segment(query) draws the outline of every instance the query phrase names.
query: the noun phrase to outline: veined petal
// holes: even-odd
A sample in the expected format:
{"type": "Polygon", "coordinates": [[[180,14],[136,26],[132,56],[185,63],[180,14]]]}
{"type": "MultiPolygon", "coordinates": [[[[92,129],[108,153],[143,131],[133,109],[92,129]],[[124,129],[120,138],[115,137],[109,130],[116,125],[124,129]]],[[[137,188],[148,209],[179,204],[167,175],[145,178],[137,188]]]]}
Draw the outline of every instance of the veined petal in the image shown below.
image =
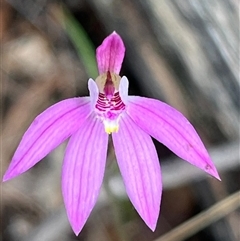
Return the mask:
{"type": "Polygon", "coordinates": [[[102,122],[98,119],[90,116],[76,133],[71,136],[66,151],[62,171],[62,188],[63,196],[68,217],[71,224],[72,228],[76,235],[81,231],[95,204],[98,196],[103,179],[106,160],[108,140],[108,135],[105,133],[102,122]]]}
{"type": "Polygon", "coordinates": [[[119,74],[123,60],[125,53],[125,48],[122,40],[120,36],[114,31],[111,35],[104,39],[103,43],[98,47],[96,51],[96,55],[99,73],[100,74],[107,73],[105,72],[109,71],[112,73],[119,74]]]}
{"type": "Polygon", "coordinates": [[[127,193],[136,210],[148,226],[154,231],[156,227],[157,221],[159,215],[162,189],[160,166],[157,154],[150,136],[142,131],[127,115],[120,119],[120,127],[118,133],[113,133],[112,135],[116,156],[118,163],[125,185],[127,193]]]}
{"type": "Polygon", "coordinates": [[[216,169],[210,158],[208,153],[201,140],[194,128],[186,118],[178,111],[172,107],[160,101],[152,99],[140,97],[132,96],[128,98],[129,102],[127,111],[128,113],[137,125],[150,135],[168,147],[172,151],[181,158],[196,166],[218,179],[220,179],[216,169]]]}
{"type": "Polygon", "coordinates": [[[66,139],[78,129],[80,128],[85,119],[89,116],[90,112],[90,97],[83,97],[81,98],[73,98],[62,101],[50,107],[43,112],[38,116],[35,119],[25,133],[13,157],[9,167],[4,176],[3,181],[10,179],[26,171],[47,155],[51,151],[66,139]]]}

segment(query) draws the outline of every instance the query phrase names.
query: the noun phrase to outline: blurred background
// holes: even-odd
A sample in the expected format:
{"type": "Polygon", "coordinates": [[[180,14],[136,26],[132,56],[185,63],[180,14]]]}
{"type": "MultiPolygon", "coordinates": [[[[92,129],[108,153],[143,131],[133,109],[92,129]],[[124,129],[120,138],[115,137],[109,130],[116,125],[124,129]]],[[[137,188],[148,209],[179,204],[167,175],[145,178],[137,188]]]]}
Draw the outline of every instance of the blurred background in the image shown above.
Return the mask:
{"type": "Polygon", "coordinates": [[[36,115],[51,105],[66,98],[88,95],[87,85],[88,77],[97,78],[95,50],[106,36],[115,30],[121,35],[126,47],[126,54],[121,73],[127,76],[130,82],[130,94],[155,98],[166,102],[182,112],[196,128],[219,171],[222,181],[215,180],[202,171],[179,159],[165,147],[154,141],[160,158],[163,176],[163,192],[160,217],[154,233],[145,225],[134,209],[127,196],[117,166],[112,146],[110,144],[105,179],[98,202],[80,235],[76,237],[72,231],[65,214],[61,192],[61,168],[66,142],[61,145],[30,170],[22,175],[1,185],[1,215],[0,236],[2,241],[141,241],[239,241],[240,214],[239,205],[240,173],[239,152],[239,2],[235,0],[143,0],[136,1],[121,0],[68,0],[64,1],[46,0],[6,0],[1,2],[1,138],[1,177],[2,177],[23,134],[36,115]]]}

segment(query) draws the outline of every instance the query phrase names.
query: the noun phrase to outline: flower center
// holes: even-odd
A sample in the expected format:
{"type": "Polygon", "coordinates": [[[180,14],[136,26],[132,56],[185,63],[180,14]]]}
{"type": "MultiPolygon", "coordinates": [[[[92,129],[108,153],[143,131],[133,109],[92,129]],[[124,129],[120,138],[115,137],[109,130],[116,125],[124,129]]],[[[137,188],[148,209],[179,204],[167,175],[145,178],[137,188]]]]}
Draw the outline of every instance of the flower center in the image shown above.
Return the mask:
{"type": "Polygon", "coordinates": [[[122,101],[118,91],[119,83],[121,79],[121,77],[115,74],[111,74],[110,72],[105,73],[107,74],[103,74],[97,77],[96,82],[98,86],[99,90],[99,94],[97,102],[95,106],[95,110],[97,114],[98,118],[100,118],[103,122],[105,129],[106,133],[110,134],[113,132],[117,132],[119,128],[119,121],[121,114],[125,109],[125,105],[122,101]]]}

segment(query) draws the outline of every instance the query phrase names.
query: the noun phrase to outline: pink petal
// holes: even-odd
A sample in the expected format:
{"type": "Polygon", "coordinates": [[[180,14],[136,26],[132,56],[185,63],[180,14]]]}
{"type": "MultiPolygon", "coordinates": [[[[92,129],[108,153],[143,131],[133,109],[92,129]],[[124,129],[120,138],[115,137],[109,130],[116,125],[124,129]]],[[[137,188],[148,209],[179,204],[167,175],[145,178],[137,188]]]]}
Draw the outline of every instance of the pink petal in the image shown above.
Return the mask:
{"type": "Polygon", "coordinates": [[[165,145],[177,155],[181,158],[185,160],[203,170],[216,178],[220,180],[219,176],[215,167],[210,158],[208,153],[201,140],[194,128],[184,116],[179,112],[167,104],[157,100],[146,98],[133,96],[129,98],[128,113],[137,125],[143,129],[147,133],[165,145]]]}
{"type": "Polygon", "coordinates": [[[71,224],[72,228],[76,235],[81,231],[95,204],[98,197],[103,178],[106,160],[108,140],[108,136],[105,132],[102,122],[98,119],[93,119],[91,115],[85,122],[81,129],[79,129],[70,139],[66,151],[62,171],[62,188],[63,196],[68,217],[71,224]]]}
{"type": "Polygon", "coordinates": [[[98,66],[99,74],[106,73],[108,70],[112,73],[119,74],[123,60],[125,53],[125,48],[122,40],[120,36],[114,31],[111,35],[104,39],[103,43],[97,48],[96,53],[97,62],[98,66]]]}
{"type": "Polygon", "coordinates": [[[90,97],[83,97],[81,98],[73,98],[62,101],[50,107],[39,115],[35,119],[25,133],[13,157],[9,167],[4,176],[3,181],[13,178],[22,173],[26,171],[47,155],[51,151],[66,139],[73,133],[80,128],[85,119],[89,116],[90,112],[90,97]]]}
{"type": "Polygon", "coordinates": [[[119,167],[125,183],[127,193],[136,210],[151,230],[155,230],[159,214],[162,190],[162,185],[160,167],[158,157],[154,146],[150,136],[142,131],[131,119],[131,118],[126,115],[120,121],[120,127],[118,133],[114,133],[112,134],[115,151],[119,167]]]}

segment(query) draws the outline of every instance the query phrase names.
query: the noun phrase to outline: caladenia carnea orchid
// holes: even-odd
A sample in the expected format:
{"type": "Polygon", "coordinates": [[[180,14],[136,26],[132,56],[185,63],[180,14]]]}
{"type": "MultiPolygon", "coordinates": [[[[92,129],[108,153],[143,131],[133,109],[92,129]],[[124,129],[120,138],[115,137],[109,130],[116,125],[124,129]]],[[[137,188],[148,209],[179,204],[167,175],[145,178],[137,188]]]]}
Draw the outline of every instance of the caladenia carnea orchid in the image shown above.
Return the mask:
{"type": "Polygon", "coordinates": [[[172,107],[158,100],[136,96],[128,96],[128,79],[119,75],[125,52],[125,48],[122,39],[117,33],[113,31],[97,49],[96,53],[99,75],[95,81],[89,78],[88,85],[90,97],[83,97],[66,99],[50,107],[38,116],[37,116],[24,135],[3,178],[3,182],[13,178],[26,171],[33,166],[61,143],[70,137],[65,153],[62,170],[62,193],[69,221],[76,235],[81,231],[97,200],[103,179],[106,160],[109,134],[111,134],[118,164],[129,198],[139,214],[151,230],[155,230],[160,210],[162,187],[161,174],[159,160],[151,136],[168,147],[172,152],[218,179],[219,175],[195,129],[183,115],[172,107]]]}

